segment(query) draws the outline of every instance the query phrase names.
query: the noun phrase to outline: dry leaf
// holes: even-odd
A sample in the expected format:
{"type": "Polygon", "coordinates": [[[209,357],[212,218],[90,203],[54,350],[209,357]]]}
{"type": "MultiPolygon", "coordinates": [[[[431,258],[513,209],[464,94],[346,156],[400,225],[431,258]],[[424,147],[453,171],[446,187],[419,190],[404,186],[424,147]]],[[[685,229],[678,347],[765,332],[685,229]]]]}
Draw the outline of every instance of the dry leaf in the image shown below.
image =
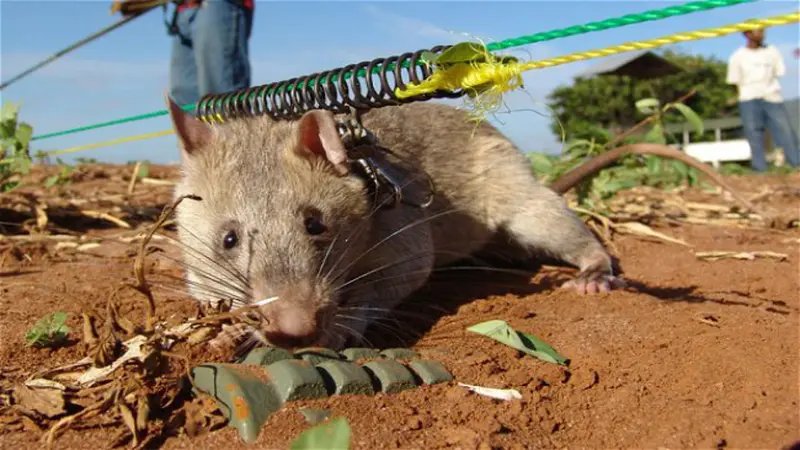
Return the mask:
{"type": "Polygon", "coordinates": [[[124,424],[127,426],[132,435],[133,439],[133,445],[134,447],[138,445],[138,434],[136,424],[136,420],[131,409],[123,402],[118,403],[118,408],[124,424]]]}
{"type": "Polygon", "coordinates": [[[694,202],[685,202],[684,204],[687,208],[695,210],[707,211],[710,212],[727,213],[731,211],[731,207],[724,205],[704,203],[694,202]]]}
{"type": "Polygon", "coordinates": [[[89,242],[91,243],[86,243],[81,245],[76,248],[76,250],[80,252],[84,252],[95,248],[100,247],[101,244],[97,242],[89,242]]]}
{"type": "Polygon", "coordinates": [[[662,233],[658,232],[643,224],[638,222],[627,222],[611,225],[615,230],[637,235],[652,237],[676,244],[687,246],[691,246],[690,244],[682,240],[671,237],[662,233]]]}
{"type": "Polygon", "coordinates": [[[88,386],[103,377],[109,374],[130,360],[137,359],[143,362],[152,351],[151,346],[144,346],[146,338],[140,335],[132,339],[126,343],[127,349],[125,353],[119,358],[114,361],[111,365],[100,367],[91,367],[78,378],[77,384],[88,386]]]}
{"type": "Polygon", "coordinates": [[[45,388],[54,389],[62,391],[66,391],[66,387],[62,384],[55,381],[45,379],[41,378],[29,380],[24,383],[27,387],[35,389],[40,388],[45,388]]]}
{"type": "Polygon", "coordinates": [[[24,385],[19,385],[14,389],[13,396],[15,403],[23,409],[27,411],[34,412],[50,418],[57,416],[66,412],[64,394],[61,390],[48,388],[38,388],[32,389],[24,385]]]}
{"type": "Polygon", "coordinates": [[[142,396],[138,398],[137,409],[136,422],[136,426],[137,430],[142,431],[146,430],[149,416],[150,412],[150,404],[148,396],[142,396]]]}
{"type": "Polygon", "coordinates": [[[120,227],[129,229],[132,227],[128,223],[109,214],[101,212],[90,210],[81,210],[80,213],[85,216],[92,218],[98,219],[102,219],[110,222],[120,227]]]}
{"type": "Polygon", "coordinates": [[[505,389],[489,388],[465,384],[459,382],[458,385],[466,388],[480,395],[486,396],[491,398],[508,401],[515,399],[522,399],[522,395],[517,390],[511,389],[505,389]]]}
{"type": "Polygon", "coordinates": [[[114,333],[108,332],[103,339],[94,346],[90,351],[93,364],[96,367],[105,367],[112,363],[119,347],[120,342],[114,333]]]}
{"type": "Polygon", "coordinates": [[[724,259],[754,260],[757,258],[769,258],[776,259],[780,261],[788,259],[788,255],[769,251],[739,252],[731,251],[710,251],[708,252],[696,252],[695,256],[699,259],[710,261],[715,261],[724,259]]]}
{"type": "Polygon", "coordinates": [[[211,339],[217,334],[218,330],[214,327],[203,327],[196,330],[189,335],[186,342],[190,345],[196,345],[211,339]]]}
{"type": "Polygon", "coordinates": [[[120,329],[129,335],[135,333],[136,329],[135,325],[128,319],[123,315],[120,314],[116,303],[113,300],[108,302],[108,312],[110,323],[113,329],[120,329]]]}
{"type": "Polygon", "coordinates": [[[47,205],[43,204],[39,204],[35,206],[36,220],[37,226],[39,230],[44,230],[48,223],[48,217],[46,213],[47,205]]]}
{"type": "Polygon", "coordinates": [[[95,344],[98,339],[98,335],[95,328],[93,318],[86,313],[82,313],[83,325],[83,340],[87,345],[91,346],[95,344]]]}

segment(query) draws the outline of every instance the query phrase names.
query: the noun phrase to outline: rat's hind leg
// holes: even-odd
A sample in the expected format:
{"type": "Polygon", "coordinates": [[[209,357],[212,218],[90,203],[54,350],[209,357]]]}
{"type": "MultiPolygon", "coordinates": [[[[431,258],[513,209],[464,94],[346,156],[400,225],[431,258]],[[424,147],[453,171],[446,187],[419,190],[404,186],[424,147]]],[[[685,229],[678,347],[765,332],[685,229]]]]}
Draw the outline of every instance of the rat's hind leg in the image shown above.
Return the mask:
{"type": "Polygon", "coordinates": [[[492,218],[493,228],[503,230],[523,248],[528,250],[532,253],[541,252],[579,268],[580,272],[577,277],[564,285],[564,287],[573,287],[581,293],[607,291],[613,288],[624,287],[625,283],[614,275],[610,257],[602,245],[559,195],[542,185],[535,179],[527,166],[506,166],[507,170],[504,177],[492,182],[491,195],[495,198],[488,202],[490,209],[488,216],[492,218]]]}

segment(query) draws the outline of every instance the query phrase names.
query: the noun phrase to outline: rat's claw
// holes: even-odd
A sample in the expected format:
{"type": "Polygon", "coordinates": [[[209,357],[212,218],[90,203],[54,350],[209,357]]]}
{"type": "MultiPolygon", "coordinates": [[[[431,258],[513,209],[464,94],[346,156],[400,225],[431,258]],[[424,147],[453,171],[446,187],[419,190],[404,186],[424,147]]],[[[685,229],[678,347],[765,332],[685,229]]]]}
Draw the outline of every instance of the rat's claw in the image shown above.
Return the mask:
{"type": "Polygon", "coordinates": [[[563,284],[561,288],[574,288],[580,295],[591,294],[596,294],[600,292],[608,292],[614,289],[621,289],[626,287],[627,285],[623,280],[613,275],[601,273],[584,273],[573,279],[563,284]]]}

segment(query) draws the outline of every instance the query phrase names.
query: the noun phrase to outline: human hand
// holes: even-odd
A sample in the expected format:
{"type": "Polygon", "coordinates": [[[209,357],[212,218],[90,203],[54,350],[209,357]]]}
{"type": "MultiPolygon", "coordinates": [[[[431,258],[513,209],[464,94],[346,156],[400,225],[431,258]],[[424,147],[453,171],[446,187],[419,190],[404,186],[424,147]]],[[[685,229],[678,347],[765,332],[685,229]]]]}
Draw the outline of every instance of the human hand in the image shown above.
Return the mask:
{"type": "Polygon", "coordinates": [[[136,15],[148,10],[165,2],[164,1],[154,0],[113,0],[111,8],[111,13],[114,14],[119,11],[123,17],[128,17],[136,15]]]}

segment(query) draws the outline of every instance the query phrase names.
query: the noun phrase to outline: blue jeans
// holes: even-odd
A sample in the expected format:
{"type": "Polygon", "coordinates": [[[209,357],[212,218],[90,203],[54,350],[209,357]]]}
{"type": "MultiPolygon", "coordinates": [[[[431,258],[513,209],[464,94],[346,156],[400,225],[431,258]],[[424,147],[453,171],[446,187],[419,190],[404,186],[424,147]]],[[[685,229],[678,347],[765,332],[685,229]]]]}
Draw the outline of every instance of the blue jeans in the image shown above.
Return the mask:
{"type": "Polygon", "coordinates": [[[752,152],[751,165],[752,169],[759,172],[767,170],[768,165],[765,157],[764,142],[764,129],[768,129],[775,144],[783,150],[787,164],[793,167],[800,167],[800,157],[797,132],[792,125],[789,115],[783,103],[770,103],[761,99],[739,102],[741,117],[745,135],[749,143],[752,152]]]}
{"type": "Polygon", "coordinates": [[[176,21],[177,33],[173,38],[172,51],[170,63],[170,96],[180,106],[197,103],[202,96],[209,94],[217,94],[250,87],[251,79],[251,69],[248,51],[248,45],[252,24],[252,11],[225,0],[206,0],[201,7],[185,9],[179,12],[176,21]]]}

